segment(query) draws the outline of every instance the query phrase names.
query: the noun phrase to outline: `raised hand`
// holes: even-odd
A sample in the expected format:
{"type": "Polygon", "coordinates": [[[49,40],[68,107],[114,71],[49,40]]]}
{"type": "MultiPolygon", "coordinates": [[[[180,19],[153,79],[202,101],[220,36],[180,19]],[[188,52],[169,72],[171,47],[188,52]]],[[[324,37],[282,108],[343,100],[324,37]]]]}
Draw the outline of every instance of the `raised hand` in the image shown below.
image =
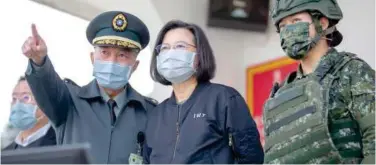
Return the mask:
{"type": "Polygon", "coordinates": [[[22,47],[22,51],[25,56],[29,58],[35,63],[40,66],[43,62],[44,58],[47,54],[47,47],[44,41],[40,35],[39,35],[37,30],[35,24],[32,24],[31,28],[32,32],[32,36],[28,37],[28,38],[24,43],[22,47]]]}

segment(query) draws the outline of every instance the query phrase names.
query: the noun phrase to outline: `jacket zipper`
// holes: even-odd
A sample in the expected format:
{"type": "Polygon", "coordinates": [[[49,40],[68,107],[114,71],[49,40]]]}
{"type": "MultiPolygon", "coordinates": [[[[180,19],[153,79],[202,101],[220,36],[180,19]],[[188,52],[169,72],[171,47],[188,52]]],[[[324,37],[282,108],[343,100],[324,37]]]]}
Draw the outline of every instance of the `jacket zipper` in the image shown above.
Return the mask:
{"type": "Polygon", "coordinates": [[[234,141],[233,136],[230,132],[229,137],[229,145],[233,153],[235,161],[235,163],[239,163],[239,159],[238,155],[235,150],[234,141]]]}
{"type": "Polygon", "coordinates": [[[178,104],[178,116],[176,124],[176,140],[173,153],[172,161],[174,160],[176,153],[177,145],[179,140],[180,132],[180,122],[179,124],[180,118],[180,107],[178,104]]]}

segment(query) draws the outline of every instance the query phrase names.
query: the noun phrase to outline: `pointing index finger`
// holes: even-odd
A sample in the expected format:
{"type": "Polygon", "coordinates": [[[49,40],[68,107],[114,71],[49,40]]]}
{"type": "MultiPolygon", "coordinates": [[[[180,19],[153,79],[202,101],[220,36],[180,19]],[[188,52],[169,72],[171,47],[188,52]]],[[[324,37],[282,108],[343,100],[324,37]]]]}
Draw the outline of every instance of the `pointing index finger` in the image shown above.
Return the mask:
{"type": "Polygon", "coordinates": [[[32,35],[35,41],[38,41],[40,36],[39,35],[36,27],[35,24],[32,24],[32,28],[31,26],[32,31],[32,35]]]}
{"type": "Polygon", "coordinates": [[[37,45],[39,45],[39,41],[40,37],[38,33],[37,26],[36,28],[35,24],[31,24],[31,33],[33,37],[34,43],[37,45]]]}

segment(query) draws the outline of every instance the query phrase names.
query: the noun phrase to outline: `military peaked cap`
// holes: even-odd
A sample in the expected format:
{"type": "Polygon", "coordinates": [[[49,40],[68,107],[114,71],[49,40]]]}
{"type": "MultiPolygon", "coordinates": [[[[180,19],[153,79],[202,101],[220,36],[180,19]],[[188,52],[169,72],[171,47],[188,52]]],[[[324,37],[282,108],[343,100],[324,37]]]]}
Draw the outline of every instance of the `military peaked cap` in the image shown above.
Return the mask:
{"type": "Polygon", "coordinates": [[[137,17],[129,13],[118,11],[107,11],[95,17],[89,24],[86,31],[86,35],[88,40],[92,45],[107,46],[123,47],[128,48],[134,48],[142,50],[148,45],[150,38],[148,29],[144,23],[137,17]]]}

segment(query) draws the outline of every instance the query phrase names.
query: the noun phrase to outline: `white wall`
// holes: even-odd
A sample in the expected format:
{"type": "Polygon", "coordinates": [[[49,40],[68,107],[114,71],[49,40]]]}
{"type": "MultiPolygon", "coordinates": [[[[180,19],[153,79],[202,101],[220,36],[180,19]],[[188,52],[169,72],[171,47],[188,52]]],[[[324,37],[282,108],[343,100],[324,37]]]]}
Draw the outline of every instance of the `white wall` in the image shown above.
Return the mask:
{"type": "Polygon", "coordinates": [[[11,93],[19,77],[25,74],[27,63],[27,58],[22,55],[21,48],[22,44],[31,34],[31,23],[36,23],[40,33],[47,43],[49,47],[49,54],[56,69],[62,77],[69,77],[77,80],[77,83],[82,84],[90,80],[90,64],[89,55],[90,47],[84,43],[85,38],[84,28],[88,22],[77,18],[72,18],[67,14],[58,12],[53,9],[29,1],[15,0],[11,1],[0,1],[0,19],[2,23],[0,27],[0,31],[2,38],[0,42],[2,49],[3,60],[0,66],[0,72],[2,76],[0,90],[0,105],[1,109],[0,124],[1,128],[8,120],[8,116],[10,111],[11,93]],[[78,39],[73,40],[68,37],[79,36],[78,39]],[[67,62],[70,59],[77,59],[77,61],[67,62]],[[84,60],[88,62],[78,63],[84,60]],[[64,64],[59,61],[66,61],[64,64]],[[18,10],[23,12],[13,12],[18,10]],[[88,73],[85,77],[83,73],[88,73]]]}

